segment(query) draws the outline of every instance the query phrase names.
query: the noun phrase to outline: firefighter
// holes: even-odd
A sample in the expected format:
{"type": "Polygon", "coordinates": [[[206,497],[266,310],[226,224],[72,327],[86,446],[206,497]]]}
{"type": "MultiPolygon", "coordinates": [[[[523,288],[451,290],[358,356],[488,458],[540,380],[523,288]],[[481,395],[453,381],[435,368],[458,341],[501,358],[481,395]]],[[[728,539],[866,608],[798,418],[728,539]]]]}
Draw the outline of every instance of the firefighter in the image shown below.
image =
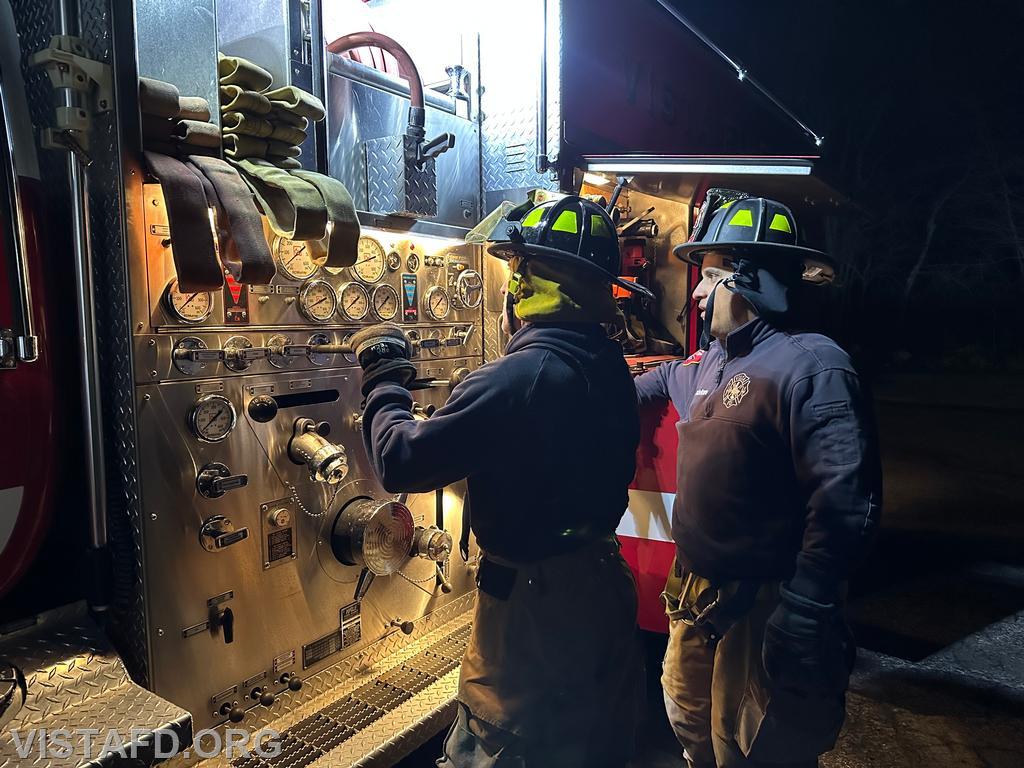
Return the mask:
{"type": "Polygon", "coordinates": [[[692,293],[704,320],[703,349],[686,360],[666,364],[635,379],[639,402],[670,399],[680,413],[676,495],[672,526],[677,555],[664,596],[671,623],[662,679],[667,714],[691,768],[750,766],[816,766],[818,757],[833,747],[845,715],[845,692],[855,649],[842,615],[845,581],[876,526],[880,510],[881,474],[874,426],[867,397],[846,353],[829,337],[804,331],[798,297],[832,278],[832,268],[825,254],[797,245],[797,227],[790,209],[776,201],[713,190],[708,196],[690,241],[675,248],[675,255],[701,268],[702,280],[692,293]]]}
{"type": "Polygon", "coordinates": [[[472,528],[482,553],[477,579],[479,591],[471,639],[461,668],[458,715],[438,764],[458,768],[504,765],[569,768],[623,766],[631,754],[641,666],[635,626],[636,596],[634,583],[613,534],[626,506],[640,431],[634,387],[619,347],[607,338],[600,323],[613,321],[616,309],[609,283],[644,291],[618,278],[619,254],[613,222],[601,207],[577,196],[519,208],[498,222],[489,252],[511,263],[503,324],[512,334],[504,356],[471,373],[453,389],[447,403],[426,420],[413,420],[410,390],[416,373],[405,336],[396,326],[376,326],[357,333],[351,340],[363,370],[362,391],[366,399],[362,429],[369,456],[384,487],[390,492],[425,492],[467,478],[472,528]]]}

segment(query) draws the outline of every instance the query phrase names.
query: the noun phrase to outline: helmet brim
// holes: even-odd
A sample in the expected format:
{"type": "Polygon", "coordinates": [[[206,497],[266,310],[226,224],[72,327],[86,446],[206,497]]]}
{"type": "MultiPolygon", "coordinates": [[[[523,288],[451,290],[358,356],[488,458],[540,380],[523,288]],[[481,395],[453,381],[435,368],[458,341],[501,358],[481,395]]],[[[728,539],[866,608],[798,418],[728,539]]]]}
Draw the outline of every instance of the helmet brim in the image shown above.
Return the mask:
{"type": "Polygon", "coordinates": [[[544,246],[523,243],[509,242],[497,242],[488,247],[487,251],[492,255],[507,261],[514,256],[547,258],[572,265],[601,278],[611,283],[648,299],[655,299],[654,294],[646,287],[611,274],[589,260],[583,259],[565,251],[544,246]]]}
{"type": "Polygon", "coordinates": [[[673,254],[678,258],[697,267],[702,265],[703,257],[710,252],[719,252],[750,256],[756,259],[787,259],[800,262],[804,265],[804,280],[818,285],[834,281],[835,272],[833,259],[820,250],[794,245],[765,242],[726,241],[724,242],[706,242],[683,243],[673,248],[673,254]]]}

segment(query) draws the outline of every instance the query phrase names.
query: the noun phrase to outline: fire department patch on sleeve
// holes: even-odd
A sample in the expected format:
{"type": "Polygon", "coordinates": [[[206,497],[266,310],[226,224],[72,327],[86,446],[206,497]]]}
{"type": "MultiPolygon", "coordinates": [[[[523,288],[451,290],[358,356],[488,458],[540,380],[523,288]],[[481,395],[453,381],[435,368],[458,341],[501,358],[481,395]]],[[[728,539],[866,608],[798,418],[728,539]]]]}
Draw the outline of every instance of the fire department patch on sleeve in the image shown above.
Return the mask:
{"type": "Polygon", "coordinates": [[[739,373],[732,377],[727,383],[723,392],[723,403],[726,408],[731,408],[740,404],[749,391],[750,383],[750,377],[745,373],[739,373]]]}
{"type": "Polygon", "coordinates": [[[695,352],[685,359],[682,363],[682,365],[690,365],[699,363],[703,356],[704,352],[703,348],[695,352]]]}

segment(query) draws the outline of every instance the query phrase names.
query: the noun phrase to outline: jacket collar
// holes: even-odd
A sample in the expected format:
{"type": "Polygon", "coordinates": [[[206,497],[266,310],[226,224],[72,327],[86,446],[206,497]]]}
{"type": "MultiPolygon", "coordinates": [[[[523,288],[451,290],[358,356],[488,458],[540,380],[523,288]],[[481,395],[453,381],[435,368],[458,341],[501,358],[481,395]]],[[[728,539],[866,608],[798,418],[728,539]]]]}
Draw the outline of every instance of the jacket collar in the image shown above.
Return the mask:
{"type": "Polygon", "coordinates": [[[776,333],[776,329],[760,317],[756,317],[728,335],[725,341],[724,348],[728,358],[741,356],[748,353],[757,345],[776,333]]]}
{"type": "Polygon", "coordinates": [[[605,333],[603,327],[597,323],[537,323],[531,322],[526,324],[512,335],[505,349],[505,354],[509,354],[525,347],[534,342],[558,339],[582,341],[592,338],[605,338],[605,333]]]}

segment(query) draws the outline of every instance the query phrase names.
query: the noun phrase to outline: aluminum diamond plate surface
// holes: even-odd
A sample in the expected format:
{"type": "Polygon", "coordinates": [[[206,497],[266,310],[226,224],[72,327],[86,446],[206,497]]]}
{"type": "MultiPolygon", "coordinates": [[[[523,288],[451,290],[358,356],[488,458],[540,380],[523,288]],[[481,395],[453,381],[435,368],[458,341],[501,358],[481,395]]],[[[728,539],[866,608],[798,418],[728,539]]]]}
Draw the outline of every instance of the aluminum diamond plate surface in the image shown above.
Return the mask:
{"type": "MultiPolygon", "coordinates": [[[[134,728],[141,733],[161,729],[173,729],[184,745],[191,739],[191,716],[184,710],[133,683],[120,659],[100,630],[89,617],[84,602],[40,615],[34,625],[0,638],[0,655],[21,669],[25,675],[28,695],[24,706],[7,727],[25,738],[32,729],[58,730],[115,729],[126,738],[134,728]]],[[[40,758],[38,747],[25,758],[19,757],[13,739],[6,736],[0,739],[0,768],[39,766],[77,766],[88,761],[80,748],[64,759],[47,752],[40,758]]],[[[94,754],[95,765],[107,765],[107,759],[94,754]]]]}
{"type": "MultiPolygon", "coordinates": [[[[499,28],[485,29],[481,34],[481,82],[484,87],[481,102],[482,177],[485,211],[491,210],[509,196],[495,193],[524,190],[536,187],[554,189],[558,186],[548,173],[537,173],[538,96],[540,89],[540,69],[532,63],[540,61],[543,4],[537,0],[508,4],[510,13],[503,15],[503,23],[499,28]],[[509,66],[509,61],[524,62],[524,66],[509,66]]],[[[560,150],[561,132],[559,61],[561,57],[560,2],[548,1],[547,82],[547,151],[550,162],[556,161],[560,150]]]]}
{"type": "Polygon", "coordinates": [[[415,152],[414,139],[406,135],[396,135],[368,140],[364,142],[367,198],[370,211],[374,212],[423,218],[431,218],[437,215],[437,179],[434,158],[428,159],[421,170],[406,159],[415,152]]]}
{"type": "MultiPolygon", "coordinates": [[[[410,638],[398,632],[362,652],[306,680],[302,691],[285,695],[261,717],[251,718],[258,710],[253,710],[242,725],[253,735],[265,727],[304,740],[320,752],[313,765],[388,765],[420,745],[451,722],[458,677],[458,665],[469,637],[475,593],[471,593],[429,616],[410,638]],[[413,686],[421,688],[417,694],[397,697],[403,699],[388,713],[372,703],[404,681],[416,681],[413,686]],[[432,681],[422,687],[425,677],[432,676],[432,681]]],[[[171,768],[199,765],[203,768],[266,768],[267,763],[254,753],[247,759],[236,759],[233,763],[222,756],[201,761],[195,757],[177,756],[166,764],[171,768]]],[[[295,753],[310,756],[311,752],[291,745],[295,753]]]]}

